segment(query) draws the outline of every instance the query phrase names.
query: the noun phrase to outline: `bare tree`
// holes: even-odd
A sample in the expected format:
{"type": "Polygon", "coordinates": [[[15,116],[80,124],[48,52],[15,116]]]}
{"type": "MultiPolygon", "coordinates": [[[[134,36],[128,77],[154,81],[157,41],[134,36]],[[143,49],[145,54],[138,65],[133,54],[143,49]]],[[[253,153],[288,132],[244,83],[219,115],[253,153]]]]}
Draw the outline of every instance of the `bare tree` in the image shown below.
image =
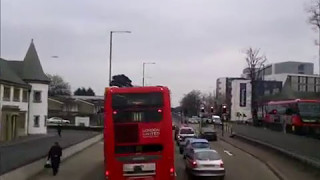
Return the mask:
{"type": "Polygon", "coordinates": [[[318,57],[319,59],[319,74],[320,76],[320,0],[312,0],[312,1],[307,9],[307,12],[309,15],[308,21],[316,31],[318,31],[318,39],[315,44],[319,47],[318,53],[319,53],[318,57]]]}
{"type": "Polygon", "coordinates": [[[246,60],[249,71],[249,77],[251,81],[253,81],[257,79],[257,76],[260,71],[263,67],[265,63],[267,60],[266,56],[262,55],[259,55],[260,51],[260,49],[254,49],[250,47],[245,52],[246,56],[246,60]]]}
{"type": "Polygon", "coordinates": [[[251,95],[252,93],[251,102],[251,111],[254,123],[257,119],[257,104],[258,106],[256,99],[256,81],[258,78],[258,74],[256,73],[260,73],[267,59],[265,55],[260,55],[260,49],[254,49],[250,47],[245,51],[246,56],[245,60],[246,60],[249,71],[249,77],[251,81],[252,90],[251,95]]]}

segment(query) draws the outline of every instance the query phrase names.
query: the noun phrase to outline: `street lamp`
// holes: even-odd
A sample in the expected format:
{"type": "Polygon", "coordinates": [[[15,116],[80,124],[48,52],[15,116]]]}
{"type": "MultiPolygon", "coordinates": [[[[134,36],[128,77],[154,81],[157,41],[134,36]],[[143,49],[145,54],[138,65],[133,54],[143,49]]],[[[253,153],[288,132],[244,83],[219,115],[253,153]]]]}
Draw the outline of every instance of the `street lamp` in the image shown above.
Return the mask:
{"type": "Polygon", "coordinates": [[[111,81],[111,77],[112,61],[112,37],[113,33],[131,33],[131,31],[110,31],[110,47],[109,62],[109,87],[110,85],[111,81]]]}
{"type": "Polygon", "coordinates": [[[145,82],[145,65],[150,64],[155,64],[155,62],[143,62],[143,73],[142,86],[144,86],[145,82]]]}

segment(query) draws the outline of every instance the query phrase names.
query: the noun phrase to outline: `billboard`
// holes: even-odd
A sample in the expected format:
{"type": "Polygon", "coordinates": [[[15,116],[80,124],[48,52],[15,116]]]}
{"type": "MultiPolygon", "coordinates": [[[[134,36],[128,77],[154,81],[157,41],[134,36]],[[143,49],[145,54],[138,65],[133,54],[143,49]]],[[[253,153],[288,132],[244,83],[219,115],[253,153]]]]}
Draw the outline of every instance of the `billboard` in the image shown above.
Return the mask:
{"type": "Polygon", "coordinates": [[[247,91],[247,84],[245,83],[240,83],[240,102],[239,100],[240,104],[240,107],[246,107],[246,103],[247,97],[246,95],[247,91]]]}

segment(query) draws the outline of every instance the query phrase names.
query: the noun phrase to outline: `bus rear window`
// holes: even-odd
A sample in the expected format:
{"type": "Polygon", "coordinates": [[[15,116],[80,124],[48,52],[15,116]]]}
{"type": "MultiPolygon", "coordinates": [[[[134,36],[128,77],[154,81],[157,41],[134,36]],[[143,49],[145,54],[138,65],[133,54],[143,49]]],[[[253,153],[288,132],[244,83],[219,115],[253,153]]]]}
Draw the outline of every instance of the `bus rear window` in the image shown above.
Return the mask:
{"type": "Polygon", "coordinates": [[[155,92],[151,93],[126,93],[128,94],[123,93],[113,94],[112,97],[112,108],[115,109],[119,109],[131,107],[162,107],[163,105],[163,94],[159,92],[155,92]]]}
{"type": "Polygon", "coordinates": [[[141,110],[137,111],[131,110],[120,110],[113,114],[113,119],[114,123],[125,123],[144,122],[158,122],[162,120],[163,114],[161,109],[149,109],[145,110],[141,110]]]}
{"type": "Polygon", "coordinates": [[[115,146],[115,153],[118,154],[127,154],[144,153],[157,152],[161,152],[163,150],[163,146],[160,144],[149,144],[147,145],[139,145],[121,146],[115,146]]]}

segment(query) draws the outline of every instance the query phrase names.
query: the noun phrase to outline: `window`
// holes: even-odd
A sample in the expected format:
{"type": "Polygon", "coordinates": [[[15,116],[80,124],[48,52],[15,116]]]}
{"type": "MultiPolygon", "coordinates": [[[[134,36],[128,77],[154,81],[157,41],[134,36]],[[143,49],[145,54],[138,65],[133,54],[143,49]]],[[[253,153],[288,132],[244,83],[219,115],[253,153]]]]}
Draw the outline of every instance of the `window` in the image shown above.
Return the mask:
{"type": "Polygon", "coordinates": [[[113,94],[112,97],[112,107],[115,109],[121,109],[131,107],[159,107],[163,106],[163,97],[162,93],[156,92],[154,93],[139,93],[117,94],[113,94]]]}
{"type": "Polygon", "coordinates": [[[40,103],[41,103],[41,91],[34,91],[34,95],[33,99],[34,97],[33,102],[40,103]]]}
{"type": "Polygon", "coordinates": [[[291,83],[298,83],[298,77],[296,76],[291,76],[291,83]]]}
{"type": "Polygon", "coordinates": [[[47,115],[45,115],[44,118],[44,126],[47,126],[47,115]]]}
{"type": "Polygon", "coordinates": [[[308,85],[307,87],[307,91],[310,92],[315,92],[315,86],[313,85],[308,85]]]}
{"type": "Polygon", "coordinates": [[[299,83],[304,83],[305,85],[306,81],[306,77],[299,77],[299,83]]]}
{"type": "Polygon", "coordinates": [[[298,91],[298,84],[292,84],[292,90],[294,91],[298,91]]]}
{"type": "Polygon", "coordinates": [[[23,90],[22,101],[24,102],[28,102],[28,90],[23,90]]]}
{"type": "Polygon", "coordinates": [[[217,160],[221,159],[221,158],[218,153],[211,151],[202,151],[204,152],[199,152],[195,154],[196,159],[199,160],[217,160]]]}
{"type": "Polygon", "coordinates": [[[320,78],[316,78],[316,84],[320,85],[320,78]]]}
{"type": "Polygon", "coordinates": [[[38,116],[34,116],[34,127],[39,127],[40,125],[39,120],[40,122],[40,116],[36,115],[38,116]]]}
{"type": "Polygon", "coordinates": [[[306,92],[306,85],[299,85],[299,92],[306,92]]]}
{"type": "Polygon", "coordinates": [[[317,86],[316,87],[316,92],[320,92],[320,85],[319,85],[317,86]]]}
{"type": "Polygon", "coordinates": [[[19,102],[20,100],[20,89],[18,88],[14,88],[14,92],[13,101],[19,102]]]}
{"type": "Polygon", "coordinates": [[[5,101],[10,101],[11,92],[11,88],[7,86],[4,86],[3,99],[5,101]]]}
{"type": "Polygon", "coordinates": [[[114,123],[129,123],[136,122],[134,123],[147,122],[158,122],[162,120],[163,116],[162,109],[154,108],[150,109],[146,109],[148,110],[143,109],[139,109],[131,110],[132,109],[127,110],[123,110],[113,111],[113,117],[114,123]]]}
{"type": "Polygon", "coordinates": [[[148,144],[146,145],[137,145],[119,146],[115,146],[115,153],[118,154],[129,154],[134,153],[132,154],[141,153],[146,153],[159,152],[163,151],[163,146],[160,144],[148,144]]]}
{"type": "Polygon", "coordinates": [[[307,80],[309,82],[306,82],[310,85],[314,85],[315,83],[315,81],[316,79],[312,77],[308,77],[307,80]]]}
{"type": "Polygon", "coordinates": [[[279,88],[275,88],[274,90],[273,88],[273,94],[276,94],[280,92],[280,89],[279,88]]]}
{"type": "Polygon", "coordinates": [[[304,64],[300,64],[298,67],[298,73],[300,74],[304,74],[305,68],[304,64]]]}

